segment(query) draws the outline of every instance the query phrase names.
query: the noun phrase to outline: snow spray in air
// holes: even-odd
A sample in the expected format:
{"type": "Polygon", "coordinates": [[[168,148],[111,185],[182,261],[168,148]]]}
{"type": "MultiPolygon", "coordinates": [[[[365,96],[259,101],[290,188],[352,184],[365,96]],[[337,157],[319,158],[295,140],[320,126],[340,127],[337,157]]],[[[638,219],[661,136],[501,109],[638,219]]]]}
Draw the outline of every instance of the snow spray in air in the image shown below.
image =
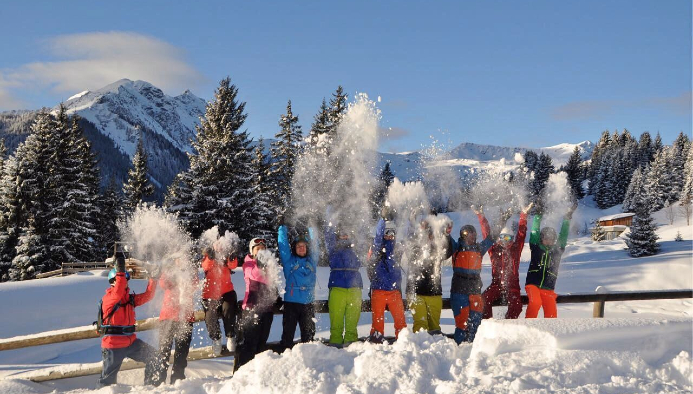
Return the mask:
{"type": "Polygon", "coordinates": [[[181,318],[185,318],[193,309],[193,295],[197,288],[197,269],[191,262],[192,241],[182,228],[178,224],[176,216],[152,205],[140,205],[126,221],[119,223],[122,239],[129,247],[131,257],[143,261],[148,265],[158,265],[163,278],[170,283],[171,288],[178,292],[181,318]]]}
{"type": "Polygon", "coordinates": [[[348,231],[352,231],[357,245],[369,244],[372,231],[372,221],[370,199],[371,191],[375,185],[374,168],[376,157],[378,124],[380,117],[380,112],[366,94],[358,94],[343,116],[334,135],[323,134],[309,145],[305,154],[298,160],[293,180],[293,203],[294,218],[305,218],[311,220],[322,217],[348,231]]]}

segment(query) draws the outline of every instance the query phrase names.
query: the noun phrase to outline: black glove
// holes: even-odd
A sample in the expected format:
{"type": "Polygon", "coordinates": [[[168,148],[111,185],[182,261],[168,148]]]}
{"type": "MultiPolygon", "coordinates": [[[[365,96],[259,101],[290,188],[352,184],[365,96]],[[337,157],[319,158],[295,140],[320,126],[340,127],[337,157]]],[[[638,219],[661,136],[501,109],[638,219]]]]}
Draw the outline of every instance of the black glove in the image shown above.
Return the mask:
{"type": "Polygon", "coordinates": [[[277,218],[277,225],[280,226],[284,225],[285,223],[285,215],[283,214],[279,214],[277,218]]]}
{"type": "Polygon", "coordinates": [[[125,255],[123,252],[119,251],[115,253],[115,262],[116,260],[115,266],[116,272],[126,272],[125,263],[125,255]]]}
{"type": "Polygon", "coordinates": [[[275,308],[280,309],[283,305],[283,300],[281,296],[278,296],[275,302],[275,308]]]}
{"type": "Polygon", "coordinates": [[[395,211],[389,206],[384,206],[381,211],[381,217],[386,221],[393,221],[395,217],[395,211]]]}

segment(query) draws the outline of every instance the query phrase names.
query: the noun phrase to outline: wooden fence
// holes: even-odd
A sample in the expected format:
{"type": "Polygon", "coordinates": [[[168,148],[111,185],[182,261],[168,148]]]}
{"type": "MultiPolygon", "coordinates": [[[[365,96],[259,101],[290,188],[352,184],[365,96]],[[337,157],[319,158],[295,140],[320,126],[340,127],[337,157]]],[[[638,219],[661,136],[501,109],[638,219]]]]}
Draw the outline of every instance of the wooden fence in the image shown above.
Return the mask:
{"type": "MultiPolygon", "coordinates": [[[[577,303],[593,303],[593,317],[598,318],[604,317],[605,303],[611,301],[634,301],[693,298],[693,289],[677,290],[645,291],[631,292],[584,293],[558,295],[556,302],[560,304],[577,303]]],[[[0,351],[17,349],[35,346],[100,337],[93,326],[84,326],[84,327],[55,331],[47,333],[0,339],[0,351]]],[[[41,381],[83,376],[100,373],[100,366],[95,366],[77,371],[69,371],[47,368],[48,372],[33,371],[18,375],[11,376],[11,378],[25,378],[37,382],[41,381]]],[[[208,347],[192,349],[188,360],[201,360],[215,357],[208,347]]],[[[144,331],[156,328],[158,324],[158,318],[151,318],[136,321],[136,331],[144,331]]],[[[327,300],[318,300],[313,303],[316,313],[329,313],[327,300]]],[[[361,312],[371,312],[370,300],[363,300],[361,308],[361,312]]],[[[195,322],[204,321],[204,312],[199,309],[195,314],[195,322]]],[[[126,365],[125,369],[140,368],[142,364],[133,362],[126,365]]],[[[450,299],[446,297],[443,301],[443,309],[450,309],[450,299]]],[[[501,300],[495,302],[493,306],[503,306],[508,305],[501,300]]],[[[528,300],[527,296],[523,294],[522,299],[523,306],[527,304],[528,300]]],[[[282,314],[283,310],[275,308],[274,314],[282,314]]],[[[277,343],[268,344],[270,348],[277,348],[277,343]]],[[[222,358],[231,354],[222,354],[222,358]]],[[[242,302],[238,302],[239,309],[242,302]]],[[[405,309],[407,304],[405,299],[405,309]]]]}

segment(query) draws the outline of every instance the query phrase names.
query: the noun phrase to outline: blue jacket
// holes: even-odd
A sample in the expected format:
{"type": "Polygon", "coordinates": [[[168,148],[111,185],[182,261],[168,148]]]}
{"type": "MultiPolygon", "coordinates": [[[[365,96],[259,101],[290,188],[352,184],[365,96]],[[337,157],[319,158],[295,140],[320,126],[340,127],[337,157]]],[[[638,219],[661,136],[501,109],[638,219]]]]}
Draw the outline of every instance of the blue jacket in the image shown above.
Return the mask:
{"type": "Polygon", "coordinates": [[[401,268],[394,255],[395,240],[386,240],[383,238],[385,230],[385,221],[381,218],[376,227],[376,232],[373,244],[371,250],[373,262],[371,285],[371,290],[383,290],[388,291],[397,290],[401,291],[401,283],[402,275],[401,268]]]}
{"type": "Polygon", "coordinates": [[[318,244],[315,240],[313,228],[309,229],[310,244],[308,247],[309,254],[305,257],[300,257],[292,253],[291,247],[288,237],[288,228],[283,224],[278,231],[278,247],[283,268],[284,275],[286,283],[284,301],[305,304],[313,303],[314,297],[314,291],[316,282],[317,262],[320,254],[318,244]]]}
{"type": "Polygon", "coordinates": [[[353,249],[348,245],[343,245],[337,239],[336,233],[329,226],[325,226],[325,242],[328,254],[328,258],[330,267],[329,288],[337,287],[342,288],[362,288],[363,284],[361,274],[359,271],[362,265],[353,249]]]}

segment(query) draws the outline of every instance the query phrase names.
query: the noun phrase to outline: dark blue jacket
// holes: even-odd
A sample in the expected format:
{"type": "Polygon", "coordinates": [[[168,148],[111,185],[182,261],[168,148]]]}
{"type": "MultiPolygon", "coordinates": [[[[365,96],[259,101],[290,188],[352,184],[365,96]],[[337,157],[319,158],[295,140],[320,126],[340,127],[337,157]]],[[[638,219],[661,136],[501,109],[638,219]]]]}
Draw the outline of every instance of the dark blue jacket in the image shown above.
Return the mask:
{"type": "Polygon", "coordinates": [[[372,277],[371,278],[371,290],[383,290],[388,291],[397,290],[401,291],[401,283],[402,275],[401,268],[394,255],[395,240],[386,240],[383,238],[385,230],[385,221],[381,218],[376,227],[376,231],[373,244],[371,248],[371,258],[373,261],[372,277]]]}
{"type": "Polygon", "coordinates": [[[562,225],[556,244],[550,247],[543,245],[540,238],[540,225],[542,218],[541,214],[534,216],[532,229],[530,235],[530,242],[531,258],[526,279],[526,285],[534,285],[542,289],[553,290],[555,289],[561,258],[566,248],[570,222],[568,219],[564,219],[562,225]]]}
{"type": "Polygon", "coordinates": [[[304,257],[300,257],[292,253],[291,247],[288,237],[288,228],[283,224],[278,231],[278,246],[286,284],[284,297],[284,301],[305,304],[313,303],[314,297],[314,291],[316,282],[317,262],[319,258],[319,251],[318,242],[314,241],[314,232],[312,228],[309,229],[310,244],[308,246],[308,255],[304,257]]]}
{"type": "Polygon", "coordinates": [[[343,244],[337,240],[336,234],[330,226],[325,226],[325,243],[328,254],[329,265],[331,269],[330,274],[328,288],[336,287],[343,288],[362,288],[363,284],[361,274],[358,270],[363,266],[350,245],[351,239],[348,244],[343,244]]]}

